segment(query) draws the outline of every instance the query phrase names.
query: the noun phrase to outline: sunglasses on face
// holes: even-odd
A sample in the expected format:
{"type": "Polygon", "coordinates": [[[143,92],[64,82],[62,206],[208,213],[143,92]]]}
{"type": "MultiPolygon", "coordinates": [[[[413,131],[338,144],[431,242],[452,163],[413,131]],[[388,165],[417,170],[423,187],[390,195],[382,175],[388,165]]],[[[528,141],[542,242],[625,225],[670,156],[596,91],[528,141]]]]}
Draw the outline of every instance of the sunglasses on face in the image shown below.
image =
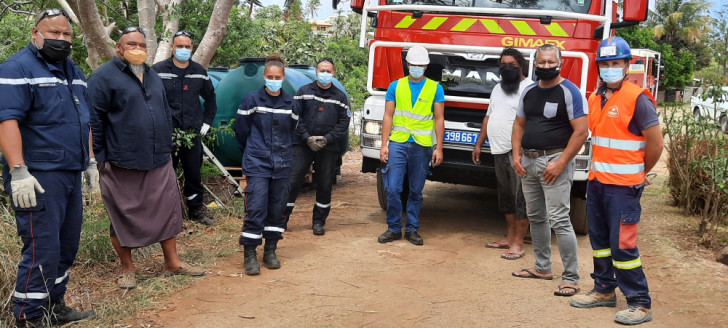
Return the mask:
{"type": "Polygon", "coordinates": [[[139,27],[133,26],[131,26],[126,28],[122,31],[121,36],[122,36],[129,33],[136,32],[140,32],[145,38],[146,36],[146,35],[143,29],[139,27]]]}
{"type": "Polygon", "coordinates": [[[54,17],[60,15],[62,15],[66,17],[69,21],[70,23],[70,17],[66,11],[65,10],[53,8],[54,9],[49,9],[44,12],[43,13],[37,20],[35,24],[36,27],[43,19],[44,19],[48,17],[54,17]]]}

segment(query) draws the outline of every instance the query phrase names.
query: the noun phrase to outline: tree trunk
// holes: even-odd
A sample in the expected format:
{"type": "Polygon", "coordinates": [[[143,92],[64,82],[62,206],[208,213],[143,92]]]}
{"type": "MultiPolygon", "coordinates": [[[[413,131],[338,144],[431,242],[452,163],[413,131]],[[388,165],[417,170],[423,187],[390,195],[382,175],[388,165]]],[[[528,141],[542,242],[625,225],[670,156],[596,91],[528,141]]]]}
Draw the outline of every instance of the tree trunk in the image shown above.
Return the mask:
{"type": "Polygon", "coordinates": [[[157,49],[157,40],[154,27],[156,22],[156,6],[154,0],[138,0],[137,4],[139,20],[139,24],[146,34],[147,54],[147,63],[152,63],[157,49]]]}
{"type": "Polygon", "coordinates": [[[164,31],[153,60],[154,63],[167,59],[171,54],[171,47],[173,35],[176,33],[179,28],[179,16],[175,14],[176,10],[180,7],[185,0],[166,0],[160,1],[159,6],[163,21],[164,31]]]}
{"type": "Polygon", "coordinates": [[[220,44],[222,39],[226,33],[228,23],[231,10],[235,0],[216,0],[215,5],[206,32],[195,53],[192,59],[206,68],[212,59],[216,50],[220,44]]]}
{"type": "MultiPolygon", "coordinates": [[[[79,19],[80,25],[84,33],[84,38],[88,51],[87,63],[92,69],[96,69],[102,63],[112,59],[115,54],[114,48],[115,42],[110,39],[107,28],[102,24],[95,0],[69,0],[70,7],[74,9],[79,19]]],[[[112,23],[108,28],[114,28],[112,23]]]]}

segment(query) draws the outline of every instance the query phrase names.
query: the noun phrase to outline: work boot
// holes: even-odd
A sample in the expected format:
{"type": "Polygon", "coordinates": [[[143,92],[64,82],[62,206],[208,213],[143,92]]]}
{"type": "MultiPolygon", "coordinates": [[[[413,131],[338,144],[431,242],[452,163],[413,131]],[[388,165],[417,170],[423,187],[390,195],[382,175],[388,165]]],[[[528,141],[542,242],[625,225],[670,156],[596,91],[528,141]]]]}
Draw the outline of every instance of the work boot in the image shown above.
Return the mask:
{"type": "Polygon", "coordinates": [[[264,247],[263,264],[269,269],[278,269],[282,266],[280,262],[276,255],[275,251],[277,248],[277,244],[278,240],[270,240],[266,239],[264,247]]]}
{"type": "Polygon", "coordinates": [[[417,231],[408,231],[410,232],[405,232],[405,239],[411,242],[412,244],[417,245],[423,245],[423,238],[419,235],[417,231]]]}
{"type": "Polygon", "coordinates": [[[606,307],[616,307],[617,302],[616,298],[616,294],[614,292],[608,293],[601,293],[594,290],[592,290],[587,293],[582,295],[576,295],[570,298],[570,305],[574,307],[581,308],[606,307]]]}
{"type": "Polygon", "coordinates": [[[315,235],[324,235],[325,233],[324,223],[318,222],[314,222],[312,228],[314,236],[315,235]]]}
{"type": "Polygon", "coordinates": [[[255,245],[250,246],[245,244],[244,249],[244,266],[246,275],[258,275],[260,272],[260,267],[257,260],[257,254],[255,245]]]}
{"type": "Polygon", "coordinates": [[[202,206],[194,209],[190,209],[189,214],[190,220],[201,223],[205,225],[210,226],[216,225],[216,221],[208,214],[204,206],[202,206]]]}
{"type": "Polygon", "coordinates": [[[43,319],[45,319],[43,317],[39,317],[39,318],[30,319],[26,320],[20,319],[16,319],[15,326],[17,328],[50,328],[51,326],[46,323],[43,319]]]}
{"type": "Polygon", "coordinates": [[[632,305],[628,305],[628,308],[624,310],[618,311],[615,317],[615,321],[622,324],[631,325],[636,325],[651,321],[653,319],[651,310],[640,306],[632,305]]]}
{"type": "Polygon", "coordinates": [[[400,232],[396,232],[396,233],[390,230],[387,230],[378,237],[378,242],[381,243],[387,243],[392,241],[401,239],[402,235],[402,233],[400,232]]]}
{"type": "Polygon", "coordinates": [[[51,313],[51,322],[54,324],[63,324],[71,322],[78,321],[85,319],[96,314],[93,310],[87,311],[82,312],[74,309],[66,305],[64,301],[60,300],[61,301],[53,301],[51,305],[52,310],[51,313]]]}

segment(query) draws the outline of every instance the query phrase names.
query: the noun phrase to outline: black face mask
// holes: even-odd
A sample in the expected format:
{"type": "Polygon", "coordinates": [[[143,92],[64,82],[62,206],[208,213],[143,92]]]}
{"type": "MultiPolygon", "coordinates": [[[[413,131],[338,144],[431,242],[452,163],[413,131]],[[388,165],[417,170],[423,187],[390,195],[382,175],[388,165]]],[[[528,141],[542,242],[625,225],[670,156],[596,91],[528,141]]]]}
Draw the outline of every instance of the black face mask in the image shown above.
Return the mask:
{"type": "Polygon", "coordinates": [[[72,44],[69,42],[64,40],[54,39],[47,39],[42,36],[39,31],[39,35],[44,38],[44,44],[42,48],[38,49],[45,59],[53,63],[57,63],[67,58],[71,54],[72,44]]]}
{"type": "Polygon", "coordinates": [[[500,75],[504,82],[509,83],[514,83],[519,81],[520,77],[520,68],[508,65],[500,67],[500,75]]]}
{"type": "Polygon", "coordinates": [[[544,68],[536,67],[534,72],[536,76],[539,80],[548,81],[550,81],[560,76],[560,67],[556,67],[548,68],[544,68]]]}

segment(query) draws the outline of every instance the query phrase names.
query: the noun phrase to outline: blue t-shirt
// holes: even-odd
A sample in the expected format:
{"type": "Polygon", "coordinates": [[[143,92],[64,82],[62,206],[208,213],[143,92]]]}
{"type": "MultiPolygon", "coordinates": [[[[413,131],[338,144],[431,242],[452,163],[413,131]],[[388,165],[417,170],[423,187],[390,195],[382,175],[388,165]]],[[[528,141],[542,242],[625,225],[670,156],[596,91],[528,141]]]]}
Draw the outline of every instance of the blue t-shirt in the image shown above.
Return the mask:
{"type": "MultiPolygon", "coordinates": [[[[408,80],[411,92],[412,102],[412,106],[414,106],[425,83],[426,79],[424,79],[418,82],[413,82],[410,80],[408,80]]],[[[396,88],[399,80],[394,80],[390,85],[385,96],[385,100],[390,101],[396,101],[396,88]]],[[[438,83],[437,85],[435,97],[433,102],[433,106],[431,110],[434,114],[434,103],[443,102],[445,101],[444,95],[444,91],[441,85],[438,83]]],[[[413,137],[411,135],[407,142],[415,142],[413,137]]]]}

